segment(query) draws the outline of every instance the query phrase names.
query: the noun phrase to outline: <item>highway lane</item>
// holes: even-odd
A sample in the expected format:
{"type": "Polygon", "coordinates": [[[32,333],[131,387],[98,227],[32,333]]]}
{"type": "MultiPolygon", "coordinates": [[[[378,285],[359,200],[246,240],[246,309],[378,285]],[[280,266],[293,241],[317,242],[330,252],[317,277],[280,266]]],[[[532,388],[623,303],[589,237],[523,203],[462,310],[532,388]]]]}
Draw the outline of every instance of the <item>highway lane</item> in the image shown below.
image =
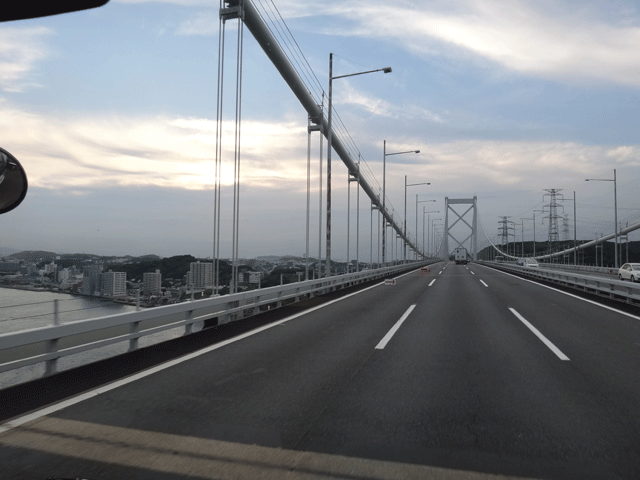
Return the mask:
{"type": "MultiPolygon", "coordinates": [[[[638,459],[632,448],[637,439],[637,417],[629,427],[629,417],[618,418],[619,414],[629,412],[616,406],[603,410],[601,393],[575,374],[571,365],[560,360],[508,310],[511,300],[494,294],[491,285],[498,282],[494,270],[473,275],[474,268],[451,265],[436,282],[427,302],[418,305],[380,357],[373,359],[361,373],[353,394],[339,403],[326,415],[325,436],[305,444],[305,449],[335,450],[362,457],[375,452],[376,457],[491,472],[561,478],[582,478],[633,477],[634,470],[620,471],[616,465],[619,459],[637,465],[638,459]],[[332,427],[337,416],[346,425],[337,436],[332,427]],[[368,400],[373,390],[376,396],[376,402],[368,400]],[[479,281],[484,277],[488,288],[479,281]],[[359,430],[354,425],[367,426],[359,430]],[[610,462],[612,453],[617,460],[610,462]]],[[[637,377],[627,377],[627,384],[637,377]]]]}
{"type": "MultiPolygon", "coordinates": [[[[90,478],[163,478],[177,460],[195,469],[199,463],[181,450],[182,445],[205,444],[217,449],[265,447],[270,456],[315,451],[313,459],[341,465],[345,457],[395,463],[374,463],[375,470],[424,466],[546,478],[635,478],[639,477],[640,423],[637,412],[640,333],[638,320],[479,265],[459,266],[449,264],[441,271],[435,267],[428,277],[416,272],[398,279],[396,286],[378,286],[122,386],[0,434],[0,461],[14,477],[83,474],[90,478]],[[139,451],[161,455],[162,461],[149,465],[146,454],[129,459],[95,453],[92,448],[110,452],[141,437],[139,451]],[[516,311],[569,358],[563,361],[509,309],[516,311]],[[172,462],[158,452],[157,442],[175,453],[172,462]],[[377,348],[384,337],[389,337],[383,348],[377,348]],[[388,335],[404,316],[402,324],[388,335]]],[[[261,463],[262,471],[278,472],[261,463]]]]}

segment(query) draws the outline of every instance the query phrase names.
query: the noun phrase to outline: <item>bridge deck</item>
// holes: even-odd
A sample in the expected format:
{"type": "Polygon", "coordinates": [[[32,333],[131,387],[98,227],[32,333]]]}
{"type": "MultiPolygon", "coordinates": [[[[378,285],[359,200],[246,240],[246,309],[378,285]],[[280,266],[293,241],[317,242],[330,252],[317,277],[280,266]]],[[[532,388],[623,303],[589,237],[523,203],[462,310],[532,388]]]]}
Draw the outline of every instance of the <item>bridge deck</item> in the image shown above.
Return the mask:
{"type": "Polygon", "coordinates": [[[415,272],[398,278],[395,286],[379,285],[288,320],[279,321],[239,340],[223,342],[185,360],[86,394],[87,398],[64,408],[50,410],[0,434],[0,463],[7,478],[45,478],[49,476],[84,476],[88,478],[255,478],[310,477],[365,478],[478,478],[482,474],[554,478],[637,478],[640,474],[640,431],[638,370],[640,366],[640,324],[639,319],[483,266],[449,264],[442,272],[435,267],[427,277],[415,272]],[[404,315],[405,320],[390,338],[388,334],[404,315]],[[386,335],[389,339],[382,349],[379,344],[386,335]]]}

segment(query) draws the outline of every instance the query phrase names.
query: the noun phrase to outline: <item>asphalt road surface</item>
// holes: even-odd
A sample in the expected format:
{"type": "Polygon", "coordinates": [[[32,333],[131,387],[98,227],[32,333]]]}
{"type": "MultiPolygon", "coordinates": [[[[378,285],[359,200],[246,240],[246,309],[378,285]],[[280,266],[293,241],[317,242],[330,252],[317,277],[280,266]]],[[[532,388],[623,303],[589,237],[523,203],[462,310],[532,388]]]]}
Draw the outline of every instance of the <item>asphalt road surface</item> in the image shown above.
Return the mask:
{"type": "Polygon", "coordinates": [[[467,266],[440,263],[428,275],[417,271],[397,278],[396,285],[377,285],[270,325],[164,365],[0,426],[0,478],[84,477],[89,479],[134,478],[493,478],[503,477],[640,479],[640,318],[475,263],[467,266]]]}

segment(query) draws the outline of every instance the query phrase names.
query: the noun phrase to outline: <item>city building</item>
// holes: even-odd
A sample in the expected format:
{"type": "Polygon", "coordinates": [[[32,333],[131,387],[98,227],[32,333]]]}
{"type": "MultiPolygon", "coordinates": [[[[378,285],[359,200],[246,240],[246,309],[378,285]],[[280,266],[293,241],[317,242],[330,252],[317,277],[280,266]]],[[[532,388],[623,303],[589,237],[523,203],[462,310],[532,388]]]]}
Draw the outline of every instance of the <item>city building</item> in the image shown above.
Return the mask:
{"type": "Polygon", "coordinates": [[[38,270],[36,264],[34,263],[25,263],[20,266],[20,271],[22,275],[27,276],[37,275],[38,270]]]}
{"type": "Polygon", "coordinates": [[[57,271],[57,281],[60,283],[67,281],[70,277],[71,276],[69,268],[64,268],[64,269],[57,271]]]}
{"type": "Polygon", "coordinates": [[[21,268],[21,265],[17,262],[0,262],[0,271],[7,272],[19,272],[21,268]]]}
{"type": "Polygon", "coordinates": [[[261,272],[249,271],[241,272],[240,283],[251,284],[260,284],[261,272]]]}
{"type": "Polygon", "coordinates": [[[126,295],[126,272],[113,272],[109,271],[101,274],[101,283],[100,294],[107,296],[121,296],[126,295]]]}
{"type": "Polygon", "coordinates": [[[101,291],[101,276],[103,268],[103,264],[96,264],[94,265],[85,266],[83,270],[83,276],[82,293],[86,295],[90,295],[101,291]]]}
{"type": "Polygon", "coordinates": [[[143,295],[161,295],[161,286],[162,280],[160,270],[156,269],[155,273],[153,272],[147,272],[143,274],[143,295]]]}
{"type": "Polygon", "coordinates": [[[45,265],[44,273],[47,274],[53,274],[53,280],[55,281],[57,274],[58,269],[58,265],[56,265],[53,261],[49,264],[45,265]]]}
{"type": "Polygon", "coordinates": [[[209,262],[202,263],[199,261],[190,263],[190,270],[187,276],[187,283],[197,288],[204,288],[213,286],[213,263],[207,263],[209,262]]]}

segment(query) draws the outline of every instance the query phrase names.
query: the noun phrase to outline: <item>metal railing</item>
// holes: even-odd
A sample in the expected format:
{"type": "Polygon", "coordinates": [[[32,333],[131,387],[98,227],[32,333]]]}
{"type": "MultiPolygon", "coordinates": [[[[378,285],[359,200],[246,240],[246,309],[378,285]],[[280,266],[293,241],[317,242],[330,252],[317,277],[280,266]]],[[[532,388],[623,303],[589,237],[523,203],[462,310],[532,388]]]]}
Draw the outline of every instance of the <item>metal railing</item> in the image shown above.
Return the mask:
{"type": "Polygon", "coordinates": [[[383,279],[436,261],[419,262],[300,282],[188,302],[107,316],[91,319],[15,332],[0,334],[0,373],[39,363],[46,362],[45,376],[57,372],[57,359],[122,342],[129,341],[129,351],[136,350],[141,337],[185,326],[185,335],[192,334],[194,323],[206,321],[211,325],[224,324],[291,303],[377,279],[383,279]]]}
{"type": "Polygon", "coordinates": [[[612,275],[617,277],[618,271],[612,267],[602,267],[583,265],[562,264],[556,263],[543,263],[543,268],[561,269],[568,270],[572,270],[585,272],[589,272],[612,275]]]}
{"type": "Polygon", "coordinates": [[[610,298],[623,301],[629,304],[636,304],[640,303],[640,283],[636,283],[582,274],[545,268],[541,263],[540,267],[530,268],[509,263],[491,262],[485,262],[481,264],[504,270],[516,272],[519,274],[586,291],[610,298]]]}

